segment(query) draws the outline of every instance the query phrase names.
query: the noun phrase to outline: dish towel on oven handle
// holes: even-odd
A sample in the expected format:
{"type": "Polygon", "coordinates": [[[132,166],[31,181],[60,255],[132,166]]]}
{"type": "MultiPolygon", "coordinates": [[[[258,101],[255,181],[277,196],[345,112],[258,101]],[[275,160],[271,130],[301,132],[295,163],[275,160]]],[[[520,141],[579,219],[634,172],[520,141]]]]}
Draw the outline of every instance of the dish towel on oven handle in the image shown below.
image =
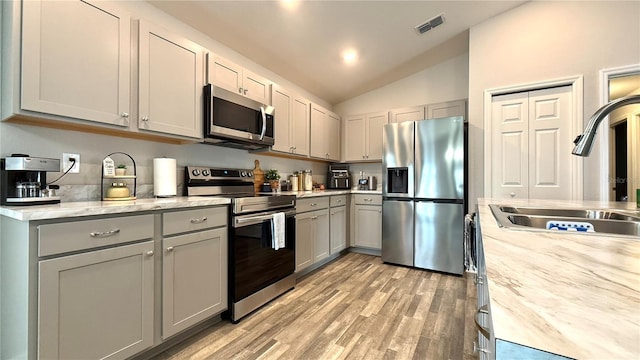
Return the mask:
{"type": "Polygon", "coordinates": [[[273,214],[272,225],[272,247],[275,251],[285,247],[285,213],[280,212],[273,214]]]}

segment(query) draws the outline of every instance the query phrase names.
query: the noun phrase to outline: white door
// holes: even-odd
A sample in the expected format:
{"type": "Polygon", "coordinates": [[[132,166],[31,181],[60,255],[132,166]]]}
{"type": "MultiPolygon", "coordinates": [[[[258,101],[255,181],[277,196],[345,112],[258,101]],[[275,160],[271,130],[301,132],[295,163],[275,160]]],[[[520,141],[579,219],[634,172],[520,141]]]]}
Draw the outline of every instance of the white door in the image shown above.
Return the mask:
{"type": "Polygon", "coordinates": [[[367,117],[367,131],[368,129],[367,140],[366,153],[365,155],[367,160],[382,160],[383,144],[383,128],[388,122],[388,112],[381,112],[379,113],[369,114],[367,117]]]}
{"type": "Polygon", "coordinates": [[[493,96],[492,107],[492,197],[503,198],[571,199],[572,191],[572,175],[570,170],[572,135],[569,131],[573,115],[572,111],[571,90],[569,86],[561,87],[497,96],[493,96]]]}
{"type": "Polygon", "coordinates": [[[285,152],[293,152],[293,146],[290,142],[291,134],[290,135],[291,117],[291,104],[293,100],[291,93],[275,85],[272,89],[272,100],[275,111],[274,128],[274,144],[272,147],[273,150],[285,152]]]}
{"type": "Polygon", "coordinates": [[[426,119],[425,112],[425,106],[416,106],[418,107],[413,107],[394,109],[390,111],[390,116],[389,123],[397,123],[407,121],[417,121],[426,119]]]}
{"type": "Polygon", "coordinates": [[[345,149],[345,161],[360,161],[365,159],[365,115],[353,115],[345,118],[345,139],[344,143],[345,149]]]}
{"type": "Polygon", "coordinates": [[[310,113],[310,102],[303,98],[294,96],[291,111],[290,132],[291,130],[291,144],[293,147],[293,151],[295,154],[307,156],[309,155],[309,135],[310,113]]]}

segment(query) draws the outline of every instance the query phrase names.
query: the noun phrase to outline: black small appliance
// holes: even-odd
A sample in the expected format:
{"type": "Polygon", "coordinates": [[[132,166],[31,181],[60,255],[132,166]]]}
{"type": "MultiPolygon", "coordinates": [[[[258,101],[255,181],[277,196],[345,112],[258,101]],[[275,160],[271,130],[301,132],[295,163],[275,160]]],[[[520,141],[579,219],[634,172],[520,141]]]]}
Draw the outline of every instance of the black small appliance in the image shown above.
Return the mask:
{"type": "Polygon", "coordinates": [[[347,165],[343,165],[331,164],[329,168],[327,179],[327,187],[330,189],[351,189],[351,177],[349,172],[349,168],[347,165]]]}

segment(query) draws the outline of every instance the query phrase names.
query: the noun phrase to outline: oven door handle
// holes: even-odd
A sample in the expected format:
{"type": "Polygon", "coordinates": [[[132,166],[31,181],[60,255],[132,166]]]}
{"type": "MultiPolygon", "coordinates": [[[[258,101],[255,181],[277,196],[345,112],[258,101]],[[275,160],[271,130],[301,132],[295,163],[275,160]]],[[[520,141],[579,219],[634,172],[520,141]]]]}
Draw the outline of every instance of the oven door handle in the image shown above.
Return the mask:
{"type": "MultiPolygon", "coordinates": [[[[234,218],[234,222],[233,227],[241,227],[258,223],[268,220],[272,219],[274,214],[279,213],[276,211],[274,212],[263,213],[255,215],[237,216],[234,218]]],[[[284,211],[285,217],[295,216],[295,210],[284,211]]]]}

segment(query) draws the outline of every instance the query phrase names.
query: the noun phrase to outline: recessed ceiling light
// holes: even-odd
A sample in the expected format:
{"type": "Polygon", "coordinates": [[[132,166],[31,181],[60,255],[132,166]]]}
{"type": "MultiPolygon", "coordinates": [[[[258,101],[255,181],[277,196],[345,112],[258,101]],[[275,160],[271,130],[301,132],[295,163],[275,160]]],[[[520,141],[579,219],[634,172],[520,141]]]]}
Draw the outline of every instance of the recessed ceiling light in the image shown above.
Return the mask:
{"type": "Polygon", "coordinates": [[[356,62],[358,57],[357,51],[353,49],[348,49],[344,51],[343,50],[342,57],[343,61],[347,64],[352,64],[356,62]]]}
{"type": "Polygon", "coordinates": [[[280,0],[280,3],[282,7],[289,11],[293,11],[296,10],[300,2],[300,0],[280,0]]]}

